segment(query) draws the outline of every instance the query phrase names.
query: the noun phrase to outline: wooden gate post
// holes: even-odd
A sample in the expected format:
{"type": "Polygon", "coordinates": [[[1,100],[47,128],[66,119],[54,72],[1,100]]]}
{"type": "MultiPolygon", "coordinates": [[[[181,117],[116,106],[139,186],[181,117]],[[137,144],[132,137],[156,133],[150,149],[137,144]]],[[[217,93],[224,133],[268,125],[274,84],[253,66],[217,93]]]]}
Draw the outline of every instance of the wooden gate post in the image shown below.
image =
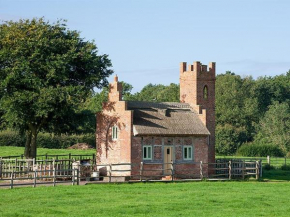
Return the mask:
{"type": "Polygon", "coordinates": [[[72,185],[75,185],[75,171],[76,173],[75,169],[70,170],[72,171],[72,185]]]}
{"type": "Polygon", "coordinates": [[[53,171],[53,185],[55,188],[56,184],[56,169],[54,166],[53,171]]]}
{"type": "Polygon", "coordinates": [[[201,181],[203,178],[203,163],[204,162],[200,161],[200,175],[201,181]]]}
{"type": "Polygon", "coordinates": [[[111,182],[112,170],[112,164],[110,164],[109,167],[109,182],[111,182]]]}
{"type": "Polygon", "coordinates": [[[174,170],[173,161],[171,161],[171,174],[172,182],[174,179],[174,170]]]}
{"type": "Polygon", "coordinates": [[[81,184],[80,183],[80,169],[79,168],[81,167],[78,167],[77,170],[77,185],[81,184]]]}
{"type": "Polygon", "coordinates": [[[270,167],[270,156],[267,156],[267,162],[269,165],[270,167]]]}
{"type": "Polygon", "coordinates": [[[35,169],[34,174],[34,180],[33,187],[35,188],[36,187],[36,183],[37,173],[37,169],[35,169]]]}
{"type": "Polygon", "coordinates": [[[140,165],[140,181],[142,181],[143,171],[143,162],[141,162],[140,165]]]}
{"type": "Polygon", "coordinates": [[[12,171],[11,176],[10,189],[13,189],[13,181],[14,175],[14,171],[12,171]]]}
{"type": "Polygon", "coordinates": [[[229,180],[231,180],[232,172],[232,162],[230,159],[229,164],[229,180]]]}
{"type": "Polygon", "coordinates": [[[256,180],[260,179],[259,178],[259,161],[256,161],[256,180]]]}
{"type": "Polygon", "coordinates": [[[244,171],[245,167],[245,163],[244,162],[246,161],[242,160],[242,178],[244,181],[245,177],[244,171]]]}
{"type": "Polygon", "coordinates": [[[0,179],[2,179],[2,157],[0,157],[0,179]]]}

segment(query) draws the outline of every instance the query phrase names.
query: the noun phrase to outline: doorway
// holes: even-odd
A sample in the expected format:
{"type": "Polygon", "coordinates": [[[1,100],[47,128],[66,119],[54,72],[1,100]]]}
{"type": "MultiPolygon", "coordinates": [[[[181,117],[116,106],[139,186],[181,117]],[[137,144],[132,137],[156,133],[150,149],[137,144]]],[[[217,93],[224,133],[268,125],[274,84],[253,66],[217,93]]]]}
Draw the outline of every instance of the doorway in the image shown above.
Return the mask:
{"type": "Polygon", "coordinates": [[[173,161],[173,147],[169,146],[164,146],[164,175],[170,175],[172,174],[171,169],[171,164],[173,161]]]}

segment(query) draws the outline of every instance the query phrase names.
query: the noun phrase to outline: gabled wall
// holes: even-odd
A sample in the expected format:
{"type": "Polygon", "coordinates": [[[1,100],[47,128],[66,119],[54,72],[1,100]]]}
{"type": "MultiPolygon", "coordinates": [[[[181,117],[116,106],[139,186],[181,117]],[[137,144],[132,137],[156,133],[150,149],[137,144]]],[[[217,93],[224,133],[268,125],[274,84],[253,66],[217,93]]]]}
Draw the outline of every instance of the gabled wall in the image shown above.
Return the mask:
{"type": "Polygon", "coordinates": [[[109,89],[109,101],[103,104],[103,108],[102,112],[97,113],[97,130],[96,134],[97,146],[97,165],[103,164],[126,163],[131,163],[131,143],[132,133],[133,111],[127,110],[127,104],[125,101],[121,101],[122,85],[118,82],[118,78],[116,76],[114,82],[110,84],[109,89]],[[112,139],[112,127],[117,125],[118,129],[118,138],[115,140],[112,139]]]}

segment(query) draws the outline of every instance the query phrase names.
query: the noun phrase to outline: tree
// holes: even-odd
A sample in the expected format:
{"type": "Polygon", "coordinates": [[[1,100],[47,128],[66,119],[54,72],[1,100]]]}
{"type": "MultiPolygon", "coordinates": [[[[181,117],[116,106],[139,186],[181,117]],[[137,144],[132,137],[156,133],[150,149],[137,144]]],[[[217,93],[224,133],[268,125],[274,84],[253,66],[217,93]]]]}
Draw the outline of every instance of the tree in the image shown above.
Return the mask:
{"type": "Polygon", "coordinates": [[[179,102],[179,85],[172,83],[168,86],[162,85],[163,84],[154,85],[150,83],[151,84],[146,85],[141,91],[126,97],[126,100],[144,101],[159,102],[179,102]]]}
{"type": "Polygon", "coordinates": [[[264,117],[260,120],[259,125],[259,130],[254,143],[267,144],[272,144],[278,146],[285,154],[290,151],[290,107],[287,102],[280,103],[276,101],[271,105],[269,106],[269,110],[266,112],[264,117]]]}
{"type": "Polygon", "coordinates": [[[94,42],[85,41],[81,36],[79,32],[67,29],[66,21],[60,20],[52,24],[42,18],[39,19],[12,21],[5,22],[0,25],[0,92],[2,96],[0,102],[0,107],[4,112],[3,117],[11,126],[19,128],[21,131],[26,133],[25,158],[31,158],[36,157],[36,141],[38,132],[43,128],[47,127],[53,130],[58,130],[70,120],[63,119],[79,110],[80,106],[85,102],[86,98],[92,94],[94,87],[100,88],[108,84],[107,78],[113,71],[107,68],[111,66],[111,62],[106,54],[102,55],[97,55],[98,50],[94,42]]]}

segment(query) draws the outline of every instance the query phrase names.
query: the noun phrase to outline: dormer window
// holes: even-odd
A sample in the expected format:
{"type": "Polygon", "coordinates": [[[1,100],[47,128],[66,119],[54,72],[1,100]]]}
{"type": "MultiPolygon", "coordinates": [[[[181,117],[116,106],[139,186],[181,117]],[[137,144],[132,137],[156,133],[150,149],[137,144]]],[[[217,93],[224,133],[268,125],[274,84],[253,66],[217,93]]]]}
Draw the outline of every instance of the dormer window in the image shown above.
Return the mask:
{"type": "Polygon", "coordinates": [[[203,97],[204,99],[208,99],[208,88],[205,84],[203,91],[203,97]]]}
{"type": "Polygon", "coordinates": [[[112,129],[112,138],[113,140],[117,140],[118,138],[118,127],[117,126],[113,126],[112,129]]]}

